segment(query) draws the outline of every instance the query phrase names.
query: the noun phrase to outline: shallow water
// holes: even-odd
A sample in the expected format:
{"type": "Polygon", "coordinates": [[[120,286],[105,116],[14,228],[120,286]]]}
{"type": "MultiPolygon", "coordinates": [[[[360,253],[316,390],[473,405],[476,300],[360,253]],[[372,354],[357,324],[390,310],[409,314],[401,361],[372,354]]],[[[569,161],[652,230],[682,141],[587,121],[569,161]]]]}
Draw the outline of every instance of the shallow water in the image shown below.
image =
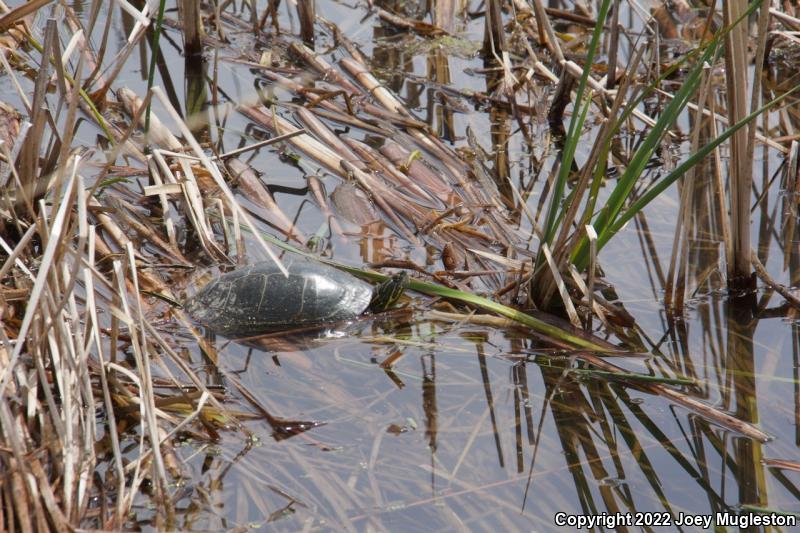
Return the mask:
{"type": "MultiPolygon", "coordinates": [[[[678,198],[673,190],[644,211],[649,231],[634,223],[600,254],[605,276],[640,327],[628,340],[655,355],[614,358],[613,362],[629,370],[659,376],[695,378],[696,384],[679,390],[767,431],[773,440],[763,444],[716,425],[693,412],[631,386],[585,373],[571,355],[540,343],[523,330],[502,330],[481,325],[436,321],[426,314],[430,301],[412,293],[408,311],[366,318],[354,324],[291,339],[239,343],[208,335],[219,359],[218,369],[207,364],[194,340],[168,319],[159,320],[158,327],[170,335],[198,373],[224,390],[233,410],[256,412],[254,401],[271,415],[220,432],[218,442],[187,437],[176,450],[186,476],[174,488],[178,530],[215,530],[239,527],[284,530],[487,530],[556,531],[555,514],[591,516],[606,513],[663,513],[661,520],[687,515],[736,514],[746,505],[797,513],[800,474],[769,460],[796,461],[800,432],[799,348],[797,322],[792,316],[755,319],[730,306],[718,273],[720,253],[714,223],[700,223],[691,244],[690,298],[683,316],[676,320],[664,313],[663,288],[652,265],[654,254],[662,270],[669,262],[678,198]],[[300,422],[320,424],[287,438],[300,422]],[[655,241],[655,253],[639,244],[648,235],[655,241]]],[[[317,12],[337,23],[373,62],[373,68],[421,119],[456,146],[465,147],[468,126],[486,150],[503,130],[509,131],[509,174],[519,190],[531,191],[529,207],[534,211],[554,155],[543,114],[529,125],[543,143],[529,151],[511,118],[488,113],[459,97],[445,105],[431,78],[431,65],[448,65],[450,80],[436,80],[463,89],[486,90],[486,78],[463,72],[484,67],[480,58],[461,55],[468,43],[436,53],[417,46],[424,40],[387,31],[362,8],[336,2],[319,2],[317,12]]],[[[343,237],[332,233],[307,189],[306,174],[317,174],[330,194],[340,181],[305,161],[295,165],[272,147],[242,157],[259,170],[283,210],[304,234],[321,236],[321,248],[330,258],[355,265],[403,256],[439,269],[437,253],[411,244],[385,224],[356,227],[340,219],[347,231],[343,237]]],[[[258,69],[226,60],[267,44],[254,42],[247,32],[230,31],[231,47],[219,52],[216,77],[223,100],[254,101],[257,87],[282,103],[292,96],[262,78],[258,69]]],[[[782,200],[777,179],[754,216],[753,241],[769,252],[768,270],[785,283],[773,210],[782,200]]],[[[259,137],[241,116],[221,106],[211,118],[208,136],[221,152],[254,142],[259,137]]],[[[166,66],[156,84],[173,87],[177,102],[184,110],[185,78],[178,31],[168,30],[162,44],[166,66]]],[[[136,52],[117,81],[144,95],[146,83],[136,52]]],[[[146,529],[154,527],[151,498],[142,493],[130,522],[146,529]]],[[[483,20],[478,19],[460,27],[459,39],[481,43],[483,20]]],[[[777,170],[779,156],[757,154],[758,177],[777,170]]],[[[316,45],[331,60],[344,56],[323,33],[316,45]]],[[[654,515],[639,515],[644,524],[627,530],[656,531],[654,515]]],[[[783,302],[760,291],[760,312],[783,302]]],[[[83,122],[77,138],[93,144],[92,126],[83,122]]],[[[248,238],[248,262],[264,258],[248,238]]],[[[281,27],[297,30],[291,19],[282,5],[281,27]]],[[[380,142],[379,136],[349,130],[354,137],[380,142]]],[[[531,228],[522,216],[518,234],[528,236],[531,228]]],[[[208,76],[215,66],[212,51],[207,52],[208,76]]],[[[115,11],[115,27],[124,28],[124,19],[115,11]]],[[[282,66],[284,49],[271,47],[282,66]]],[[[695,530],[671,524],[663,530],[695,530]]]]}

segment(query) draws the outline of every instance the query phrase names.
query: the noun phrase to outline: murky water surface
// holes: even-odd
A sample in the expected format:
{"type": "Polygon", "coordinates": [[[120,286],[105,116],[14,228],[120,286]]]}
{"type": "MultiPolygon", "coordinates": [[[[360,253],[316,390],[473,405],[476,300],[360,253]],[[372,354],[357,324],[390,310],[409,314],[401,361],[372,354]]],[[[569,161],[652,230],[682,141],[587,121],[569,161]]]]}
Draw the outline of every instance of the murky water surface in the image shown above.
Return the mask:
{"type": "MultiPolygon", "coordinates": [[[[683,392],[762,428],[774,438],[765,445],[717,426],[697,414],[636,388],[568,369],[579,367],[569,356],[530,338],[525,331],[433,320],[426,314],[430,301],[412,293],[407,309],[305,337],[242,343],[211,337],[220,368],[209,367],[192,338],[165,317],[153,317],[202,376],[227,392],[234,410],[256,412],[240,391],[245,389],[272,418],[246,421],[246,430],[221,431],[218,443],[188,438],[176,449],[187,476],[175,490],[179,530],[209,530],[256,527],[290,531],[342,530],[377,531],[464,530],[555,531],[554,515],[651,512],[698,515],[739,512],[747,506],[798,512],[800,474],[769,461],[796,461],[800,435],[797,324],[784,312],[768,312],[783,301],[759,292],[761,319],[738,318],[728,305],[718,272],[720,248],[712,230],[698,233],[690,245],[694,265],[688,275],[693,292],[683,319],[673,321],[665,314],[659,271],[668,268],[677,202],[674,190],[653,205],[600,255],[606,278],[637,322],[636,342],[653,356],[617,358],[614,362],[632,371],[697,379],[683,392]],[[300,422],[320,425],[286,439],[300,422]]],[[[482,39],[483,19],[459,23],[458,39],[436,43],[386,29],[362,7],[322,0],[316,9],[358,44],[383,82],[438,134],[457,147],[465,147],[468,127],[490,152],[495,133],[509,132],[510,176],[519,190],[530,191],[529,206],[533,212],[555,155],[542,116],[529,125],[542,142],[529,151],[511,116],[489,113],[466,98],[440,91],[439,82],[463,90],[485,91],[487,81],[475,51],[482,39]]],[[[355,265],[403,256],[439,269],[437,253],[414,246],[382,223],[357,226],[341,218],[345,236],[333,234],[307,188],[306,175],[317,174],[330,194],[340,182],[306,160],[296,164],[272,146],[244,157],[260,172],[281,207],[306,235],[317,235],[328,257],[355,265]]],[[[256,61],[269,51],[273,64],[293,69],[284,49],[268,36],[256,42],[247,30],[227,28],[230,46],[206,52],[206,95],[215,94],[220,103],[274,99],[278,112],[293,96],[239,60],[256,61]]],[[[206,110],[211,139],[223,152],[257,141],[262,134],[231,109],[206,110]]],[[[753,236],[769,254],[769,272],[783,272],[774,211],[781,201],[777,180],[754,215],[753,236]]],[[[158,81],[184,110],[187,85],[178,31],[169,28],[161,45],[166,59],[158,81]]],[[[134,51],[117,82],[144,95],[146,69],[139,59],[150,51],[134,51]]],[[[316,45],[332,63],[345,55],[323,31],[316,45]]],[[[142,495],[131,521],[148,529],[151,516],[147,496],[142,495]]],[[[777,170],[778,156],[757,153],[759,175],[777,170]]],[[[114,10],[113,25],[122,37],[131,22],[114,10]]],[[[281,5],[281,28],[296,32],[296,23],[281,5]]],[[[77,135],[92,147],[95,132],[84,122],[77,135]]],[[[347,134],[376,144],[381,136],[351,129],[347,134]]],[[[523,247],[531,228],[523,215],[518,230],[523,247]]],[[[676,525],[661,529],[649,522],[629,530],[679,530],[676,525]]],[[[248,238],[249,260],[261,259],[257,246],[248,238]]],[[[115,54],[125,42],[112,42],[115,54]]]]}

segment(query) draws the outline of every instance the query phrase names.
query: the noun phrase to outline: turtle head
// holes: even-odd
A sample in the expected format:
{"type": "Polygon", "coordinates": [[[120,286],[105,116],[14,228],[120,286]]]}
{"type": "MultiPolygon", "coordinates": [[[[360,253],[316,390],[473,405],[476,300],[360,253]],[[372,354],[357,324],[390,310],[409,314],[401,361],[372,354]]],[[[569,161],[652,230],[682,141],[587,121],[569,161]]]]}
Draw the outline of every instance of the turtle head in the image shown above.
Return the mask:
{"type": "Polygon", "coordinates": [[[394,275],[377,285],[374,290],[372,298],[370,302],[369,309],[374,312],[378,312],[386,310],[396,303],[409,285],[409,275],[405,271],[394,275]]]}

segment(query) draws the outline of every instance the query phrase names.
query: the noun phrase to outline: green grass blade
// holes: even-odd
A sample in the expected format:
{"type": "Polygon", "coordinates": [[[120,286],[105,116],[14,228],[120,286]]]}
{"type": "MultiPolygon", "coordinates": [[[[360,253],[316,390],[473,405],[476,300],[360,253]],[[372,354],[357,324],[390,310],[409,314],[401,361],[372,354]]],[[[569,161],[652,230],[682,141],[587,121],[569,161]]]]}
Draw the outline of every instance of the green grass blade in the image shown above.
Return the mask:
{"type": "MultiPolygon", "coordinates": [[[[633,189],[670,126],[676,121],[699,84],[704,66],[709,61],[717,59],[721,53],[720,43],[733,26],[741,22],[760,5],[760,0],[754,0],[746,11],[733,25],[719,30],[715,36],[696,50],[691,51],[646,88],[625,111],[617,121],[616,129],[627,120],[635,107],[664,79],[691,58],[701,54],[681,88],[664,110],[656,123],[637,150],[602,209],[592,223],[600,236],[607,235],[609,227],[617,224],[619,216],[633,189]]],[[[571,261],[580,270],[585,269],[588,262],[588,242],[584,235],[571,253],[571,261]]],[[[596,168],[592,193],[597,193],[595,188],[601,176],[596,168]]],[[[596,197],[590,197],[590,202],[596,201],[596,197]]],[[[606,242],[601,240],[599,246],[606,242]]],[[[589,223],[588,219],[583,224],[589,223]]]]}
{"type": "Polygon", "coordinates": [[[585,66],[576,93],[576,108],[583,102],[580,112],[573,113],[568,131],[557,178],[555,181],[543,228],[544,239],[549,245],[557,231],[559,214],[562,210],[563,195],[576,152],[581,140],[581,134],[591,103],[591,98],[585,98],[586,89],[594,58],[597,51],[605,20],[608,14],[611,4],[611,0],[603,0],[599,10],[597,20],[588,49],[585,66]]]}
{"type": "Polygon", "coordinates": [[[726,130],[716,138],[700,149],[671,172],[652,186],[643,194],[608,227],[603,233],[599,233],[598,240],[598,247],[601,247],[632,218],[648,204],[688,171],[691,167],[697,164],[738,130],[746,125],[760,115],[800,89],[800,83],[789,91],[766,104],[726,130]]]}
{"type": "Polygon", "coordinates": [[[692,70],[678,92],[660,115],[654,127],[650,130],[642,143],[637,150],[597,218],[593,223],[599,234],[610,224],[614,222],[655,151],[669,128],[677,119],[699,84],[704,65],[718,49],[714,46],[710,46],[692,70]]]}

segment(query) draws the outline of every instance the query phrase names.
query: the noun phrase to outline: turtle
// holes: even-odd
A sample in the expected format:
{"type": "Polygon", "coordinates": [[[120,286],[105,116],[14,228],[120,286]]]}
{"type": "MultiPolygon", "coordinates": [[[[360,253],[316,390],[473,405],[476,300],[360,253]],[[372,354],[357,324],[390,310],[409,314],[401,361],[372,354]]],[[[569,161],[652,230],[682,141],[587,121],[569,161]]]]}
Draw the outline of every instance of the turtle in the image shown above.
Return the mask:
{"type": "Polygon", "coordinates": [[[338,323],[352,320],[366,312],[377,312],[385,310],[395,304],[409,284],[408,275],[405,271],[393,276],[374,287],[368,283],[342,270],[301,256],[284,259],[283,264],[289,273],[287,278],[273,261],[258,262],[220,276],[210,282],[184,303],[184,309],[200,324],[217,333],[231,337],[251,336],[290,329],[295,327],[338,323]]]}

